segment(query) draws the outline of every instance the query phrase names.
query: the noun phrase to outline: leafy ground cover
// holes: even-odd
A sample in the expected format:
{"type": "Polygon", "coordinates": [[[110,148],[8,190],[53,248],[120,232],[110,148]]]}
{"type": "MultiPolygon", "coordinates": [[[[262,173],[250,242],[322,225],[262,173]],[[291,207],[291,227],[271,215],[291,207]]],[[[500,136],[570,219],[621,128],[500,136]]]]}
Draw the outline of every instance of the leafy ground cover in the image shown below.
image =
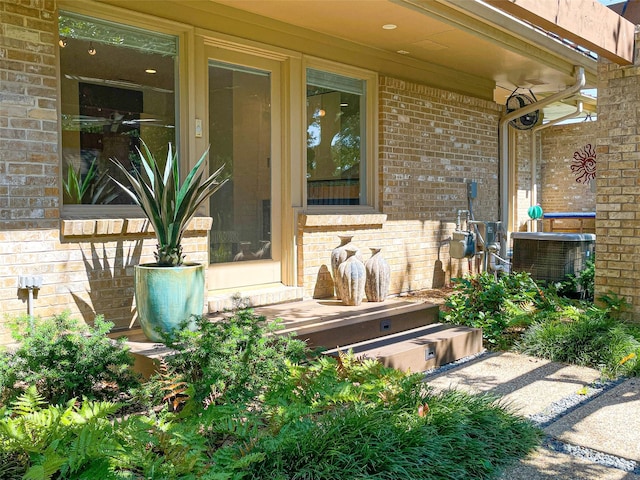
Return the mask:
{"type": "Polygon", "coordinates": [[[607,309],[589,308],[584,309],[565,307],[546,317],[538,316],[536,320],[524,333],[521,339],[515,346],[516,350],[522,353],[561,362],[570,363],[600,369],[605,378],[614,378],[620,376],[638,375],[640,371],[640,364],[637,359],[640,354],[640,331],[637,326],[620,321],[607,309]]]}
{"type": "MultiPolygon", "coordinates": [[[[138,385],[111,379],[113,389],[96,388],[107,381],[101,377],[88,377],[85,387],[73,389],[77,396],[71,399],[56,390],[52,396],[46,379],[68,374],[69,364],[60,362],[64,372],[55,372],[55,361],[44,378],[21,376],[12,368],[35,356],[33,347],[0,356],[3,367],[0,388],[6,401],[0,412],[0,478],[13,479],[347,479],[494,479],[502,466],[532,450],[540,442],[540,432],[528,421],[514,415],[492,397],[450,392],[435,394],[423,383],[421,374],[409,374],[386,368],[379,363],[345,354],[339,357],[313,356],[298,339],[274,334],[277,327],[249,310],[242,310],[215,324],[199,318],[199,333],[184,332],[166,341],[179,353],[166,359],[154,377],[138,385]]],[[[59,319],[20,333],[28,346],[31,336],[48,339],[46,343],[53,358],[84,358],[89,336],[101,336],[59,319]]],[[[117,372],[129,361],[111,353],[111,371],[117,372]]],[[[125,346],[106,342],[127,356],[125,346]]]]}
{"type": "Polygon", "coordinates": [[[488,273],[481,273],[476,275],[453,279],[454,293],[449,296],[441,313],[444,320],[448,323],[459,324],[483,329],[483,339],[487,349],[508,349],[513,342],[512,332],[527,326],[531,323],[536,312],[549,310],[553,301],[531,278],[527,272],[496,276],[488,273]]]}
{"type": "Polygon", "coordinates": [[[560,284],[539,285],[526,273],[496,276],[484,273],[455,280],[452,294],[447,299],[441,313],[443,320],[450,323],[483,328],[483,340],[486,348],[492,350],[506,350],[513,349],[522,353],[555,361],[587,366],[601,370],[604,377],[611,378],[623,375],[638,375],[640,371],[640,326],[624,321],[620,314],[625,308],[625,301],[610,295],[599,298],[599,307],[592,300],[594,271],[591,261],[586,269],[576,276],[560,284]]]}
{"type": "MultiPolygon", "coordinates": [[[[421,374],[406,374],[348,354],[337,357],[316,356],[294,337],[278,335],[279,323],[266,321],[248,309],[239,309],[218,323],[199,318],[197,332],[186,330],[164,340],[177,353],[165,359],[154,376],[144,381],[131,373],[132,358],[124,344],[105,337],[111,325],[98,317],[91,328],[64,315],[32,322],[21,319],[14,333],[21,346],[13,352],[0,352],[0,479],[289,479],[493,479],[504,465],[523,456],[540,443],[540,432],[526,420],[514,415],[493,398],[452,391],[435,394],[423,383],[421,374]]],[[[600,368],[605,377],[639,374],[640,327],[620,320],[624,302],[613,296],[602,297],[597,308],[588,296],[593,290],[593,271],[588,270],[560,285],[538,285],[526,273],[496,276],[482,274],[456,280],[443,305],[443,321],[483,328],[485,345],[490,349],[511,349],[552,360],[600,368]]]]}

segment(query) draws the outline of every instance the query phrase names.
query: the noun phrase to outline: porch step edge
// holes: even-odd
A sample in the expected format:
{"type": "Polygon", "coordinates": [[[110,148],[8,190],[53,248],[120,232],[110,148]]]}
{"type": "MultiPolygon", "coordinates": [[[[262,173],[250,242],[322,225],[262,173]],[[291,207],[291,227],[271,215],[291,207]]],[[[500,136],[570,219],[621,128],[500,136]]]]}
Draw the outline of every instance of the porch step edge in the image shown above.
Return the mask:
{"type": "Polygon", "coordinates": [[[336,355],[340,352],[352,351],[356,356],[376,359],[386,366],[402,370],[416,372],[422,372],[432,368],[447,364],[468,356],[479,353],[483,350],[481,329],[440,323],[435,323],[429,325],[335,348],[324,352],[329,355],[336,355]]]}
{"type": "MultiPolygon", "coordinates": [[[[351,313],[345,312],[341,315],[330,310],[320,314],[298,320],[283,317],[285,329],[278,333],[284,334],[291,334],[304,341],[311,347],[333,348],[341,344],[351,344],[372,339],[437,323],[439,319],[439,306],[427,303],[389,302],[389,305],[381,305],[351,313]]],[[[255,310],[262,313],[262,308],[255,310]]]]}
{"type": "Polygon", "coordinates": [[[276,286],[274,287],[247,289],[241,289],[207,296],[207,310],[209,314],[213,314],[235,309],[240,301],[241,306],[252,307],[270,305],[282,303],[303,301],[303,287],[276,286]]]}

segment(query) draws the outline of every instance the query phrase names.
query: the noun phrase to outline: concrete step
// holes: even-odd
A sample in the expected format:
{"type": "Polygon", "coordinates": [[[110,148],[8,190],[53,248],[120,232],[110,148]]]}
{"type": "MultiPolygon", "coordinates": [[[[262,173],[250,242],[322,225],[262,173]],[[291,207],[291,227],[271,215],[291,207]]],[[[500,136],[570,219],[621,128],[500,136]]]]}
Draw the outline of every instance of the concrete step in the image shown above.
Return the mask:
{"type": "Polygon", "coordinates": [[[439,309],[437,305],[404,301],[393,298],[382,302],[364,302],[358,306],[345,306],[338,300],[333,299],[313,300],[256,308],[255,312],[270,319],[280,318],[285,326],[285,330],[278,333],[291,333],[306,341],[311,348],[320,347],[331,348],[377,338],[431,324],[438,321],[439,309]]]}
{"type": "Polygon", "coordinates": [[[302,301],[303,297],[303,289],[300,287],[289,287],[278,284],[272,284],[249,289],[237,290],[220,290],[209,292],[207,299],[208,314],[213,314],[233,309],[238,306],[238,300],[242,305],[252,307],[260,305],[271,305],[285,303],[302,301]]]}
{"type": "Polygon", "coordinates": [[[480,329],[436,323],[370,340],[342,346],[325,352],[325,354],[336,355],[340,352],[352,351],[356,356],[376,359],[386,366],[405,371],[420,372],[452,362],[464,357],[482,352],[482,333],[480,329]]]}

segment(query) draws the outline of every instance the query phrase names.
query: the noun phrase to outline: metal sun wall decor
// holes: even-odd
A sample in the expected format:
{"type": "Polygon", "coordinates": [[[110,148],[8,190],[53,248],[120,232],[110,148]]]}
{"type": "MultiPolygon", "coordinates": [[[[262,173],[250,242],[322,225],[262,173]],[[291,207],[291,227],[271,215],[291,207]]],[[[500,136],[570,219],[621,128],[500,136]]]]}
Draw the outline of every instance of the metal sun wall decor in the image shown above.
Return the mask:
{"type": "Polygon", "coordinates": [[[596,177],[596,152],[594,148],[591,144],[586,144],[586,145],[574,153],[571,167],[571,171],[576,175],[576,182],[586,184],[588,183],[596,177]]]}

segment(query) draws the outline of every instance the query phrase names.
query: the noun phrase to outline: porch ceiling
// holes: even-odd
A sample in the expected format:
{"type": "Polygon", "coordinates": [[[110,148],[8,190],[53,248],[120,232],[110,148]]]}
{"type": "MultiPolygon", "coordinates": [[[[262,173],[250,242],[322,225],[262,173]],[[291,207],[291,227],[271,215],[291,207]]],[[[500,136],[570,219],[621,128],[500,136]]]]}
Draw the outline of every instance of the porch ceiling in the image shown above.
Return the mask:
{"type": "Polygon", "coordinates": [[[384,51],[395,55],[444,67],[496,83],[494,98],[501,104],[516,87],[527,88],[540,95],[554,93],[573,83],[573,65],[583,65],[587,74],[587,88],[595,88],[596,61],[550,37],[484,3],[470,0],[252,0],[211,0],[217,3],[292,25],[384,51]],[[388,24],[397,25],[395,29],[382,28],[388,24]]]}

